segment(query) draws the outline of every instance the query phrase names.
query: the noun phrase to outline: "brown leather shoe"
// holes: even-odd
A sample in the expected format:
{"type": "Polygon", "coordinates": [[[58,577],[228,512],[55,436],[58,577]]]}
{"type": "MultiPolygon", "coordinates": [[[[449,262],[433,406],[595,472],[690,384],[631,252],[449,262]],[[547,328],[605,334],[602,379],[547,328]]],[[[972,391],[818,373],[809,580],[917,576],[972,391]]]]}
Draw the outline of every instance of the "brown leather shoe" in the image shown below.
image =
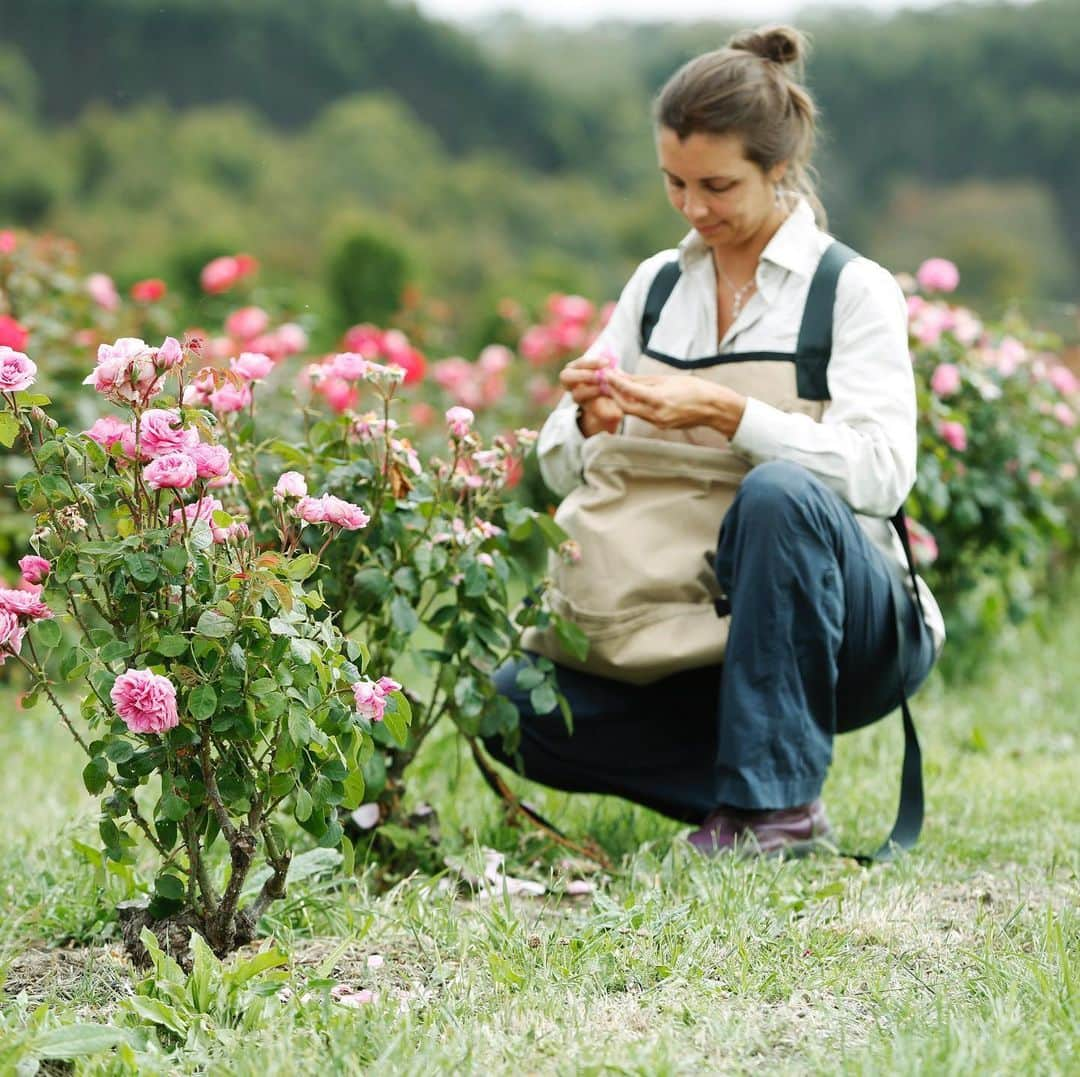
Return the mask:
{"type": "Polygon", "coordinates": [[[786,854],[796,856],[805,855],[830,838],[831,830],[821,798],[811,803],[793,808],[770,811],[750,811],[724,807],[710,814],[699,829],[688,835],[689,842],[703,854],[710,855],[733,851],[748,855],[786,854]]]}

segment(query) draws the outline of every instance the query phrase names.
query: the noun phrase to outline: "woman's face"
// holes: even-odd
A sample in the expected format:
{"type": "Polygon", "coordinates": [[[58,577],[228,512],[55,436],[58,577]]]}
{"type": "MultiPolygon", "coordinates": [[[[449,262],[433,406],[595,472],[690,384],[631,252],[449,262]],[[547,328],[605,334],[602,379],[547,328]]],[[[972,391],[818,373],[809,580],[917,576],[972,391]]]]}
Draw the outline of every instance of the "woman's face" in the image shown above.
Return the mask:
{"type": "Polygon", "coordinates": [[[776,203],[775,186],[786,170],[786,162],[779,163],[767,175],[757,164],[745,158],[742,138],[736,134],[693,133],[682,141],[671,128],[661,127],[657,136],[658,158],[670,203],[713,249],[736,248],[749,243],[764,230],[773,227],[784,212],[776,203]]]}

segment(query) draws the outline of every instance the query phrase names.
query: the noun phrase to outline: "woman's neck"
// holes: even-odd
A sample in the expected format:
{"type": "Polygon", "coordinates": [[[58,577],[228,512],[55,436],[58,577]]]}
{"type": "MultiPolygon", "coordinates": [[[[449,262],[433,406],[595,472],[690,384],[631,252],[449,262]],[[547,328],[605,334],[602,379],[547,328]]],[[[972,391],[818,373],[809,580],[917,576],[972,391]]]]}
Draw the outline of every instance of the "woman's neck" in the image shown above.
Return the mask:
{"type": "Polygon", "coordinates": [[[711,251],[715,267],[719,266],[729,277],[738,282],[750,279],[755,273],[757,265],[764,250],[789,215],[789,209],[778,205],[760,229],[749,239],[741,244],[726,246],[712,246],[711,251]]]}

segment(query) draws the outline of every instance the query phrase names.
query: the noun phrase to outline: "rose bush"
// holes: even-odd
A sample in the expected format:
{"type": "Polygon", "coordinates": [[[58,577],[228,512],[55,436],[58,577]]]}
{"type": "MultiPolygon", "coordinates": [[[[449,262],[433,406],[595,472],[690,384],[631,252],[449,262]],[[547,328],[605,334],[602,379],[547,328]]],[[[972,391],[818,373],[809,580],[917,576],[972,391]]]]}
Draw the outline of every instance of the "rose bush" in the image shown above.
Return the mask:
{"type": "MultiPolygon", "coordinates": [[[[292,848],[280,816],[286,811],[321,846],[335,846],[343,840],[338,808],[355,808],[364,800],[364,767],[374,753],[374,728],[385,725],[401,741],[407,736],[411,710],[396,681],[366,677],[367,651],[338,631],[318,580],[319,557],[299,541],[306,523],[293,512],[260,521],[267,539],[256,545],[239,492],[251,495],[258,477],[242,476],[212,414],[186,404],[189,355],[171,338],[156,348],[129,337],[103,347],[88,381],[118,410],[79,434],[59,426],[44,410],[49,400],[34,393],[35,363],[23,353],[0,348],[0,443],[21,449],[32,466],[16,482],[16,493],[34,528],[17,587],[0,587],[0,660],[21,664],[31,681],[28,701],[43,693],[89,758],[82,775],[89,793],[102,796],[99,830],[107,857],[130,862],[141,834],[159,860],[149,903],[125,925],[132,951],[144,956],[139,932],[146,924],[181,951],[194,927],[220,955],[250,939],[266,906],[284,894],[292,848]],[[253,901],[241,905],[245,880],[263,859],[271,871],[253,901]],[[74,715],[67,685],[85,686],[74,715]]],[[[340,503],[322,517],[323,548],[368,521],[360,506],[340,503]]]]}

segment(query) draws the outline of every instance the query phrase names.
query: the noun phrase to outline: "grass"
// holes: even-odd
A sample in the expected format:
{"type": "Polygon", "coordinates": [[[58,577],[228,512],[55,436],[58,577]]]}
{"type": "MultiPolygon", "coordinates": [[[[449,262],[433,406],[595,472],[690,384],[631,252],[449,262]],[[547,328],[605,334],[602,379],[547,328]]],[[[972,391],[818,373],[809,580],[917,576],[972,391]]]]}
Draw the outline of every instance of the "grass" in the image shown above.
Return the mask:
{"type": "MultiPolygon", "coordinates": [[[[364,872],[349,881],[317,876],[300,884],[266,924],[290,959],[283,976],[294,998],[281,1004],[272,972],[237,998],[220,993],[184,1018],[183,1035],[159,1032],[132,1014],[130,996],[139,979],[122,961],[104,907],[132,893],[139,880],[131,871],[106,877],[86,860],[96,841],[94,811],[79,782],[80,756],[46,710],[25,715],[0,696],[0,797],[8,809],[0,847],[0,982],[0,1073],[37,1030],[89,1021],[131,1029],[127,1047],[78,1059],[76,1072],[258,1074],[390,1072],[408,1074],[495,1072],[550,1074],[849,1073],[1070,1073],[1080,1052],[1080,816],[1076,786],[1080,687],[1074,674],[1080,603],[1063,607],[1051,640],[1022,631],[978,684],[951,691],[934,678],[914,704],[927,762],[928,820],[918,851],[894,864],[867,870],[839,857],[789,862],[706,861],[688,853],[676,824],[613,799],[531,791],[534,800],[573,834],[593,836],[610,851],[618,868],[581,898],[558,894],[582,868],[505,825],[492,798],[448,736],[430,743],[411,774],[412,793],[437,805],[448,859],[478,873],[484,846],[507,851],[510,872],[549,882],[546,897],[464,898],[440,876],[413,876],[381,895],[364,872]],[[352,1009],[330,1001],[335,982],[373,990],[374,1000],[352,1009]]],[[[895,806],[902,732],[895,718],[840,740],[825,796],[845,845],[868,850],[887,832],[895,806]]]]}

